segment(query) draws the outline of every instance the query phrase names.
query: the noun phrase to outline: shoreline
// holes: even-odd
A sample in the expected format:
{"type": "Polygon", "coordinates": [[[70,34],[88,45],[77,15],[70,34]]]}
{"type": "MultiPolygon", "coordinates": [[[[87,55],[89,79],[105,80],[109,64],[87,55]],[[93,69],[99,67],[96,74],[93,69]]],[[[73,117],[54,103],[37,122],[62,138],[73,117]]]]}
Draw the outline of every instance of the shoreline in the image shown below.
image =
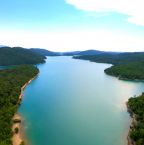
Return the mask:
{"type": "MultiPolygon", "coordinates": [[[[20,145],[24,142],[25,145],[25,140],[23,127],[22,124],[23,120],[22,116],[18,113],[16,112],[13,117],[12,120],[13,121],[12,128],[13,135],[12,138],[12,145],[20,145]],[[17,132],[15,131],[18,130],[17,132]]],[[[24,90],[28,84],[30,84],[38,75],[38,74],[32,78],[21,87],[21,92],[18,99],[18,103],[20,106],[20,104],[22,100],[24,90]]]]}
{"type": "Polygon", "coordinates": [[[126,101],[127,111],[129,114],[131,119],[131,123],[129,129],[129,131],[127,137],[127,144],[130,145],[135,145],[135,142],[131,139],[130,134],[131,131],[133,127],[136,123],[137,122],[136,119],[135,114],[133,114],[128,105],[128,101],[127,103],[126,101]]]}
{"type": "Polygon", "coordinates": [[[113,77],[117,78],[118,80],[127,81],[140,82],[144,82],[144,80],[142,79],[131,79],[123,77],[117,76],[113,74],[110,74],[106,72],[105,71],[104,69],[105,74],[106,74],[113,77]]]}

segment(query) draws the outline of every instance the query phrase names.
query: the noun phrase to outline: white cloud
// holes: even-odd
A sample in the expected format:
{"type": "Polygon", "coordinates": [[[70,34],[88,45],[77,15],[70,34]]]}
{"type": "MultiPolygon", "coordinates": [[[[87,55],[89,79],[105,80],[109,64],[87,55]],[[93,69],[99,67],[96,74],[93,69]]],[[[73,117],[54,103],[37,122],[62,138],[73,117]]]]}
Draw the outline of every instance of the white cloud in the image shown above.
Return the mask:
{"type": "Polygon", "coordinates": [[[94,31],[89,31],[61,32],[36,32],[38,33],[31,32],[17,31],[19,32],[13,31],[15,32],[10,31],[6,32],[7,31],[1,31],[0,34],[0,44],[12,46],[20,46],[29,48],[33,47],[38,48],[45,48],[54,51],[67,51],[80,50],[93,49],[111,51],[144,51],[144,36],[137,36],[129,34],[116,32],[112,32],[105,30],[92,30],[94,31]]]}
{"type": "Polygon", "coordinates": [[[142,0],[65,0],[67,4],[73,5],[74,6],[78,9],[83,10],[89,12],[109,13],[114,12],[124,14],[128,16],[128,17],[127,21],[130,22],[134,23],[138,25],[144,25],[144,10],[143,5],[144,7],[144,1],[142,0]]]}

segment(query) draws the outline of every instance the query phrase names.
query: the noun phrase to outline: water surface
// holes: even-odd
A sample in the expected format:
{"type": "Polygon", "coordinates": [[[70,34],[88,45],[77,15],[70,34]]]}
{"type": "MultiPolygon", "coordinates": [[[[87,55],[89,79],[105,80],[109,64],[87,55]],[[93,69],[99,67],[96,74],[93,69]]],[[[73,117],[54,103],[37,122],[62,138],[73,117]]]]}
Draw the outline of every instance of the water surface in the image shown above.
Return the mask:
{"type": "Polygon", "coordinates": [[[46,64],[39,65],[40,73],[38,77],[29,85],[27,87],[24,92],[24,96],[22,104],[19,110],[20,114],[25,118],[24,125],[25,133],[30,145],[127,145],[126,138],[130,122],[129,114],[127,113],[125,103],[129,97],[139,94],[144,90],[144,84],[139,82],[126,81],[118,80],[117,78],[109,76],[104,73],[104,69],[110,66],[109,64],[104,64],[72,59],[71,57],[48,57],[46,64]]]}

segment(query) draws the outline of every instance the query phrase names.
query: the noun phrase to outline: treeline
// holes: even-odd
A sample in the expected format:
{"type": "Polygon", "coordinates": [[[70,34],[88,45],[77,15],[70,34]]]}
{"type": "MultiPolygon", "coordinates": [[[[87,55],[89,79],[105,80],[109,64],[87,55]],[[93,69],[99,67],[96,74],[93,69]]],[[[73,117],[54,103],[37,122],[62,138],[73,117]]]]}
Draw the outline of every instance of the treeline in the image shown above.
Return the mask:
{"type": "Polygon", "coordinates": [[[20,65],[22,66],[18,66],[8,69],[4,70],[0,70],[0,145],[12,145],[11,139],[12,137],[12,118],[17,110],[17,109],[19,105],[18,100],[19,100],[19,96],[21,92],[21,87],[32,78],[37,75],[39,71],[35,66],[29,65],[20,65]]]}
{"type": "Polygon", "coordinates": [[[134,63],[130,63],[118,65],[115,65],[105,70],[105,74],[106,73],[113,76],[119,77],[119,79],[123,79],[136,80],[144,80],[144,62],[138,62],[134,63]]]}
{"type": "Polygon", "coordinates": [[[135,62],[144,62],[144,52],[135,52],[131,53],[133,52],[121,53],[117,53],[105,52],[101,52],[103,53],[92,55],[85,55],[75,56],[72,58],[78,59],[89,60],[93,62],[106,63],[114,64],[115,65],[119,64],[123,64],[135,62]]]}
{"type": "Polygon", "coordinates": [[[0,66],[14,65],[29,64],[33,64],[44,63],[45,61],[45,56],[38,54],[34,52],[29,49],[25,49],[20,47],[12,47],[14,48],[8,47],[1,47],[0,50],[0,66]]]}
{"type": "Polygon", "coordinates": [[[133,126],[131,127],[130,136],[132,140],[137,144],[135,145],[144,145],[144,92],[142,95],[138,97],[130,98],[128,102],[128,107],[131,114],[131,115],[135,117],[136,121],[137,122],[133,122],[133,126]]]}

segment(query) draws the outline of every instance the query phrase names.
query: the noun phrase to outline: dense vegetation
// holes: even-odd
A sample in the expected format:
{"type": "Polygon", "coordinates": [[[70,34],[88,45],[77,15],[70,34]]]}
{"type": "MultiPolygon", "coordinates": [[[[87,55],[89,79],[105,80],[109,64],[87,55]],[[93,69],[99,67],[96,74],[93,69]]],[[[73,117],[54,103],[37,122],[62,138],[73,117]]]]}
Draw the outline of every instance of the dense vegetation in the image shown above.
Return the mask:
{"type": "Polygon", "coordinates": [[[120,64],[124,64],[132,62],[144,62],[144,52],[140,52],[128,53],[117,53],[105,52],[101,53],[103,52],[100,53],[95,55],[85,55],[75,56],[72,58],[78,59],[89,60],[93,62],[106,63],[115,64],[113,65],[120,64]]]}
{"type": "Polygon", "coordinates": [[[136,79],[140,80],[144,80],[144,62],[137,62],[135,63],[130,63],[118,65],[115,65],[105,70],[106,73],[113,76],[119,77],[119,79],[127,79],[136,80],[136,79]]]}
{"type": "Polygon", "coordinates": [[[130,136],[134,141],[135,141],[136,145],[144,145],[144,92],[142,95],[138,97],[130,98],[128,102],[128,107],[132,116],[134,115],[136,118],[136,123],[134,123],[131,129],[130,136]]]}
{"type": "Polygon", "coordinates": [[[45,63],[44,62],[46,61],[44,60],[45,58],[46,57],[39,54],[33,52],[28,49],[26,49],[18,47],[11,48],[9,47],[1,47],[0,50],[0,66],[11,65],[29,64],[45,63]]]}
{"type": "Polygon", "coordinates": [[[17,109],[19,104],[18,102],[19,96],[21,92],[21,87],[32,78],[36,75],[37,75],[39,70],[35,67],[31,65],[23,65],[15,67],[14,67],[10,69],[2,70],[0,70],[0,145],[11,145],[12,129],[11,130],[12,124],[12,118],[15,113],[17,109]]]}

